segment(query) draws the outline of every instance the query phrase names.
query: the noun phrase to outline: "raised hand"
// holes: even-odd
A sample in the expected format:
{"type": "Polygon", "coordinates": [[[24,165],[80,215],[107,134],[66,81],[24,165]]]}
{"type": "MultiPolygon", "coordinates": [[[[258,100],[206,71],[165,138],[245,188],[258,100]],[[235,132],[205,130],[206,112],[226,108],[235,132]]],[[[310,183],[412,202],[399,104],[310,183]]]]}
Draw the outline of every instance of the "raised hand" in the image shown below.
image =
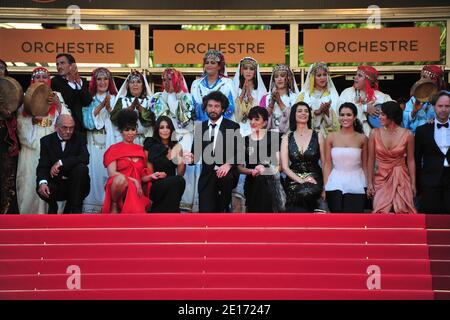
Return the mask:
{"type": "Polygon", "coordinates": [[[380,113],[381,113],[379,109],[374,106],[374,102],[369,102],[367,105],[367,113],[373,116],[379,117],[380,113]]]}

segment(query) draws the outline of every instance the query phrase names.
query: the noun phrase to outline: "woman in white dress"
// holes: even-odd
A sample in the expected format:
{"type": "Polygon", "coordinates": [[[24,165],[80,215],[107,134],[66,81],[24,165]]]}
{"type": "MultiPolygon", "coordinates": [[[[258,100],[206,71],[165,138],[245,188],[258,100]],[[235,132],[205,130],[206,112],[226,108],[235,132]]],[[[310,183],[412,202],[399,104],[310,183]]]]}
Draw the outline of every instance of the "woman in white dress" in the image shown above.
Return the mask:
{"type": "Polygon", "coordinates": [[[341,126],[341,130],[337,132],[331,132],[326,139],[325,146],[324,179],[326,198],[330,212],[347,213],[359,213],[363,212],[366,199],[367,177],[368,138],[363,133],[362,125],[357,116],[357,107],[352,103],[347,102],[340,106],[339,111],[339,119],[341,126]]]}
{"type": "Polygon", "coordinates": [[[324,63],[318,62],[320,63],[315,63],[310,66],[306,80],[301,92],[300,93],[297,101],[303,101],[309,104],[313,112],[313,117],[312,122],[314,130],[319,132],[326,138],[329,133],[339,130],[339,124],[337,116],[337,110],[339,99],[339,95],[330,76],[328,66],[324,63]]]}
{"type": "Polygon", "coordinates": [[[145,137],[151,137],[153,134],[153,127],[155,123],[155,115],[150,109],[150,102],[152,93],[146,78],[143,74],[136,70],[132,70],[126,80],[121,87],[118,93],[117,98],[112,108],[111,116],[111,120],[115,127],[115,142],[120,142],[123,140],[119,130],[117,128],[119,111],[126,108],[133,110],[138,114],[138,130],[136,138],[134,141],[137,144],[143,145],[145,137]]]}
{"type": "MultiPolygon", "coordinates": [[[[42,117],[36,117],[26,113],[23,104],[18,111],[17,128],[18,136],[21,144],[21,148],[18,161],[17,180],[17,196],[20,214],[25,214],[34,213],[43,214],[47,213],[48,209],[47,203],[40,199],[36,191],[36,169],[40,155],[40,139],[45,136],[54,132],[55,130],[54,126],[56,118],[61,114],[71,114],[65,103],[61,94],[53,91],[48,100],[49,105],[49,110],[46,116],[42,117]]],[[[38,67],[33,70],[31,78],[31,84],[38,82],[44,83],[50,87],[50,73],[46,68],[38,67]]]]}
{"type": "Polygon", "coordinates": [[[269,130],[285,133],[289,130],[289,121],[290,109],[296,102],[299,92],[294,75],[290,68],[287,65],[281,64],[274,67],[272,72],[269,89],[269,93],[262,98],[259,106],[266,107],[269,113],[269,120],[267,128],[269,130]]]}
{"type": "Polygon", "coordinates": [[[83,108],[83,122],[84,126],[87,130],[87,146],[90,156],[89,166],[88,164],[90,179],[90,193],[85,199],[83,205],[83,212],[88,213],[100,213],[104,200],[104,187],[108,178],[107,171],[103,164],[103,156],[105,152],[114,142],[114,130],[110,119],[111,107],[114,103],[117,93],[117,89],[111,74],[108,69],[101,67],[93,70],[91,80],[89,84],[89,90],[93,99],[90,105],[83,108]]]}
{"type": "Polygon", "coordinates": [[[248,114],[251,108],[255,106],[259,106],[259,103],[263,97],[267,94],[267,90],[262,79],[257,61],[250,57],[245,57],[240,62],[237,68],[233,81],[234,89],[238,94],[238,96],[235,101],[235,119],[240,125],[240,131],[242,136],[244,137],[252,133],[248,117],[248,114]]]}
{"type": "Polygon", "coordinates": [[[370,135],[371,127],[368,122],[368,115],[379,117],[381,110],[375,106],[392,100],[390,96],[378,90],[378,72],[374,67],[363,65],[358,66],[353,86],[346,89],[341,93],[338,105],[341,105],[346,102],[352,102],[357,106],[358,112],[358,118],[362,123],[364,132],[367,137],[370,135]]]}
{"type": "MultiPolygon", "coordinates": [[[[163,87],[163,91],[154,94],[151,99],[151,109],[155,115],[157,121],[162,116],[166,116],[171,119],[175,130],[175,134],[172,138],[179,142],[182,148],[183,152],[191,152],[193,138],[195,111],[191,95],[189,94],[185,80],[181,72],[173,68],[168,68],[163,71],[162,77],[163,87]]],[[[180,203],[180,209],[188,211],[192,211],[195,197],[195,183],[196,179],[194,166],[186,166],[184,178],[186,181],[186,187],[180,203]]]]}

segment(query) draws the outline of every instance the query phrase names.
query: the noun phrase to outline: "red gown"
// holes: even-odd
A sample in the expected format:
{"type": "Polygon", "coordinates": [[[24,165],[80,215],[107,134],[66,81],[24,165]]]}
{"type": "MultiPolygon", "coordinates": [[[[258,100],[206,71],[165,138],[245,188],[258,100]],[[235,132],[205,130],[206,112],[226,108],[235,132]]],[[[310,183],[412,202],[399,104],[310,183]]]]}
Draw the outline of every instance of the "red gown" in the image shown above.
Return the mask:
{"type": "MultiPolygon", "coordinates": [[[[124,175],[128,181],[128,186],[125,198],[119,202],[120,213],[131,213],[135,214],[140,213],[146,213],[149,206],[150,206],[149,194],[151,183],[142,183],[143,193],[141,197],[138,196],[136,187],[133,181],[129,177],[136,179],[140,182],[143,176],[150,174],[150,170],[148,169],[144,151],[142,146],[134,144],[128,144],[121,142],[111,146],[105,153],[103,162],[105,167],[106,167],[115,160],[117,164],[116,170],[124,175]],[[139,159],[136,163],[130,159],[138,157],[139,159]]],[[[111,187],[114,177],[109,177],[105,186],[105,197],[102,210],[102,213],[110,213],[111,194],[111,187]]]]}

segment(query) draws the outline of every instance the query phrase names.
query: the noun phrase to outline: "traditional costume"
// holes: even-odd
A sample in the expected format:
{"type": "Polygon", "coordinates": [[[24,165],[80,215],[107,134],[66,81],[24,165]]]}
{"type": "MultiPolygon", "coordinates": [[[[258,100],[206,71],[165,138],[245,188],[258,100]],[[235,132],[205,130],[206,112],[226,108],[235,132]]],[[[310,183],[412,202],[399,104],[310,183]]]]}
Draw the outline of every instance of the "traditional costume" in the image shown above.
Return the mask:
{"type": "Polygon", "coordinates": [[[366,136],[369,136],[372,129],[367,120],[368,115],[367,112],[368,103],[373,103],[373,105],[381,104],[387,101],[391,101],[392,100],[390,96],[378,90],[378,71],[374,68],[370,66],[360,65],[357,70],[363,74],[365,78],[365,86],[364,90],[358,90],[353,86],[346,89],[340,95],[338,106],[339,106],[346,102],[354,103],[358,109],[358,118],[363,125],[363,129],[366,136]]]}
{"type": "Polygon", "coordinates": [[[262,98],[268,93],[262,78],[257,61],[250,57],[245,57],[240,62],[237,68],[233,81],[234,91],[237,92],[237,97],[235,100],[235,119],[240,125],[240,130],[242,137],[251,134],[250,122],[248,118],[248,114],[251,108],[258,105],[262,98]],[[250,64],[255,71],[255,76],[253,79],[253,88],[250,99],[246,94],[241,102],[240,97],[244,83],[243,70],[243,66],[250,64]]]}
{"type": "Polygon", "coordinates": [[[337,114],[339,108],[338,104],[339,100],[339,95],[330,76],[328,66],[324,63],[315,63],[310,66],[306,80],[301,92],[300,93],[297,101],[302,101],[306,103],[311,107],[312,113],[312,121],[313,129],[322,134],[326,138],[329,132],[338,131],[340,127],[337,114]],[[327,86],[324,90],[318,89],[315,85],[315,76],[318,70],[322,69],[327,73],[327,86]],[[323,103],[330,103],[330,107],[328,110],[328,114],[322,113],[318,115],[314,113],[323,103]]]}
{"type": "MultiPolygon", "coordinates": [[[[155,116],[150,109],[150,100],[152,93],[146,78],[143,74],[136,70],[133,70],[129,75],[121,87],[119,91],[110,116],[112,122],[116,127],[117,121],[117,117],[120,110],[130,107],[136,99],[142,107],[141,111],[135,110],[139,114],[138,121],[137,136],[135,141],[142,146],[145,138],[153,135],[153,127],[155,120],[155,116]],[[128,88],[129,83],[135,81],[141,81],[143,85],[143,89],[141,95],[137,97],[132,96],[128,88]]],[[[115,142],[120,142],[122,139],[119,130],[115,127],[115,142]]]]}
{"type": "Polygon", "coordinates": [[[112,76],[108,69],[102,67],[93,70],[89,88],[90,93],[93,99],[89,106],[83,108],[83,123],[87,131],[87,147],[90,155],[89,170],[91,181],[90,193],[85,199],[83,205],[83,212],[88,213],[96,213],[100,212],[103,204],[104,196],[104,187],[108,177],[107,171],[103,165],[103,156],[105,152],[111,145],[115,143],[114,130],[113,125],[110,119],[110,113],[105,105],[96,116],[95,111],[100,105],[105,103],[105,99],[109,94],[109,106],[114,105],[117,93],[117,89],[112,76]],[[106,77],[109,81],[108,91],[104,93],[97,93],[96,81],[98,77],[106,77]]]}
{"type": "MultiPolygon", "coordinates": [[[[435,115],[433,106],[430,101],[421,104],[421,106],[413,118],[412,115],[412,111],[414,110],[414,106],[416,102],[416,99],[411,91],[411,96],[410,100],[406,103],[405,108],[403,112],[403,127],[409,129],[415,134],[417,127],[422,125],[428,122],[428,120],[434,119],[435,115]]],[[[432,65],[425,65],[421,72],[421,78],[426,78],[430,79],[435,82],[439,90],[445,89],[444,72],[440,66],[432,65]]]]}
{"type": "MultiPolygon", "coordinates": [[[[17,121],[18,136],[22,147],[19,156],[17,175],[17,194],[19,209],[19,213],[24,214],[34,213],[45,214],[48,210],[48,204],[39,197],[36,191],[36,170],[40,156],[40,142],[41,138],[55,132],[55,122],[57,117],[61,114],[71,114],[60,93],[53,91],[53,95],[57,98],[55,102],[50,105],[47,115],[43,117],[35,117],[25,112],[23,104],[19,109],[17,121]]],[[[48,86],[50,87],[51,81],[49,72],[46,68],[38,67],[33,70],[31,80],[31,84],[36,83],[35,79],[37,75],[44,74],[48,76],[48,86]]]]}
{"type": "Polygon", "coordinates": [[[267,108],[271,102],[272,98],[272,94],[277,90],[275,82],[275,73],[286,73],[287,79],[287,94],[281,95],[281,99],[286,108],[282,111],[277,102],[275,102],[273,111],[269,118],[267,129],[278,132],[283,133],[287,132],[289,129],[289,119],[290,109],[295,103],[297,99],[299,92],[295,79],[294,75],[290,68],[287,65],[281,64],[274,67],[271,76],[269,89],[269,93],[262,98],[260,102],[260,106],[267,108]]]}
{"type": "Polygon", "coordinates": [[[223,116],[228,119],[234,120],[234,111],[235,109],[234,102],[236,98],[236,93],[233,87],[233,81],[227,77],[225,69],[225,63],[223,54],[219,51],[210,49],[204,56],[204,62],[209,58],[215,59],[221,67],[216,81],[211,86],[208,82],[208,77],[205,71],[203,75],[200,79],[196,79],[192,84],[191,89],[191,93],[195,107],[196,116],[196,120],[203,121],[208,120],[208,116],[205,111],[202,110],[203,98],[212,91],[220,91],[229,99],[229,105],[223,116]]]}

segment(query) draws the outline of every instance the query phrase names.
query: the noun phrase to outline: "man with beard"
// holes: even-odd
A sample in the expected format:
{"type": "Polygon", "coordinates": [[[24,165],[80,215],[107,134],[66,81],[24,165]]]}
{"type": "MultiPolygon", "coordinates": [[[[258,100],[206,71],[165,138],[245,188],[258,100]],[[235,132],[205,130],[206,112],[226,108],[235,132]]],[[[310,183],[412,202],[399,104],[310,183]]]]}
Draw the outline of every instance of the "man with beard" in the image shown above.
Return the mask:
{"type": "Polygon", "coordinates": [[[208,120],[196,124],[194,131],[194,140],[192,148],[192,153],[185,153],[184,156],[186,163],[191,164],[198,161],[201,153],[202,161],[202,168],[198,183],[199,203],[199,212],[228,212],[231,200],[232,189],[236,187],[239,177],[237,166],[240,162],[237,156],[237,150],[244,150],[242,138],[239,132],[240,128],[238,124],[228,119],[224,118],[224,114],[228,107],[229,102],[226,96],[219,91],[214,91],[203,97],[203,110],[208,116],[208,120]],[[238,149],[238,143],[242,148],[238,149]]]}
{"type": "Polygon", "coordinates": [[[79,74],[75,59],[72,55],[65,53],[61,53],[56,56],[56,65],[58,73],[56,76],[51,79],[51,87],[53,91],[60,92],[65,102],[70,110],[75,122],[75,131],[80,132],[85,132],[83,125],[82,108],[87,106],[91,103],[92,98],[89,92],[88,83],[87,79],[82,79],[79,74]]]}

